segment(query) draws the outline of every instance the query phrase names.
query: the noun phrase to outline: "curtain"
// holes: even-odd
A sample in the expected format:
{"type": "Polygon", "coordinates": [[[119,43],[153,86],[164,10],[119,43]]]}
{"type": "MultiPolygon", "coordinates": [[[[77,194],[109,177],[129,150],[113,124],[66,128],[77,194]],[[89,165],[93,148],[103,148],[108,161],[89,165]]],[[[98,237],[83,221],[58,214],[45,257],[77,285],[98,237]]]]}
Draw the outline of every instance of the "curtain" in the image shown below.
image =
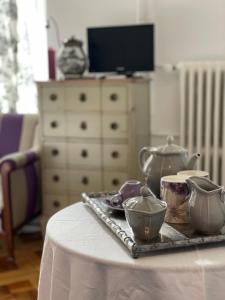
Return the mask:
{"type": "Polygon", "coordinates": [[[39,56],[35,56],[33,52],[34,47],[32,43],[32,39],[36,35],[36,40],[39,40],[35,30],[36,20],[35,15],[37,12],[34,0],[17,0],[17,5],[18,17],[17,24],[18,46],[17,60],[18,68],[17,79],[18,87],[17,85],[18,98],[16,108],[17,112],[24,113],[36,113],[38,109],[37,106],[37,92],[36,85],[34,82],[34,60],[39,60],[39,56]]]}
{"type": "Polygon", "coordinates": [[[12,112],[16,110],[17,92],[17,73],[18,69],[17,62],[17,9],[16,0],[0,0],[0,109],[3,113],[8,111],[12,112]]]}
{"type": "Polygon", "coordinates": [[[36,88],[33,77],[32,61],[31,54],[30,39],[29,24],[27,16],[29,12],[24,2],[20,0],[0,0],[0,112],[13,112],[32,113],[37,111],[37,97],[36,88]]]}

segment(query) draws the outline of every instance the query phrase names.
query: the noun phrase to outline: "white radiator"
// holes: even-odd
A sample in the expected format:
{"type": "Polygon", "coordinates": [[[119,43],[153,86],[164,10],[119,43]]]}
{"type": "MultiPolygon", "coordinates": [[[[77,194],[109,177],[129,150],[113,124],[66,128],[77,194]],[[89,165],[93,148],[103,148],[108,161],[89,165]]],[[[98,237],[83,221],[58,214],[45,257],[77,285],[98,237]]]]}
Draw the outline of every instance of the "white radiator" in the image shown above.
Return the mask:
{"type": "Polygon", "coordinates": [[[210,172],[210,178],[217,183],[225,185],[225,62],[188,62],[179,64],[180,88],[181,112],[180,137],[181,144],[188,149],[189,153],[198,152],[202,155],[198,163],[197,168],[202,170],[206,170],[210,172]]]}

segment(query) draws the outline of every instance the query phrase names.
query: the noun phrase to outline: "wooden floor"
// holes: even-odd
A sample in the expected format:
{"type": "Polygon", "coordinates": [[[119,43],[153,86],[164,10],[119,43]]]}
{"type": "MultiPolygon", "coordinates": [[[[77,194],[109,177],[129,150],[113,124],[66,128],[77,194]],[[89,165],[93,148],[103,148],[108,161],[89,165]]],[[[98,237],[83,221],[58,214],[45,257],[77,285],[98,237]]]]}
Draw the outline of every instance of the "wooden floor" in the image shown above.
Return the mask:
{"type": "Polygon", "coordinates": [[[0,243],[0,300],[37,300],[37,289],[39,273],[39,269],[41,257],[42,243],[41,239],[40,234],[26,234],[16,238],[16,264],[9,263],[6,259],[3,245],[0,243]]]}

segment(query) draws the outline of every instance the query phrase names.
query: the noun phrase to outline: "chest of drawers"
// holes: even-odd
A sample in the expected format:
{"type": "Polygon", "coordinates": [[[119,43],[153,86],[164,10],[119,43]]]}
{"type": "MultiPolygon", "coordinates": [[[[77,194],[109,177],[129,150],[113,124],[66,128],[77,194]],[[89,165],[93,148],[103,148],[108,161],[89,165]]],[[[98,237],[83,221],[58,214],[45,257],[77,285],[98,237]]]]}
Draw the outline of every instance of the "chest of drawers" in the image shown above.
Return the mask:
{"type": "Polygon", "coordinates": [[[45,82],[38,82],[39,108],[41,123],[42,165],[43,215],[47,219],[58,210],[70,204],[80,200],[80,192],[86,192],[108,190],[117,190],[125,180],[140,178],[137,155],[141,147],[149,144],[149,81],[142,79],[137,80],[132,79],[114,80],[80,80],[45,82]]]}

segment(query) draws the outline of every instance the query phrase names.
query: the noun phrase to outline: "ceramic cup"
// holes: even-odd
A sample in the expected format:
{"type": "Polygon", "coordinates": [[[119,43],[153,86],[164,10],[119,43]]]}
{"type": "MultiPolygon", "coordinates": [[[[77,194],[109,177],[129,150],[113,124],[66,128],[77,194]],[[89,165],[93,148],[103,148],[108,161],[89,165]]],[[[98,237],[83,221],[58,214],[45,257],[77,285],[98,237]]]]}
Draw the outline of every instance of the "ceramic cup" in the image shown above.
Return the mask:
{"type": "Polygon", "coordinates": [[[191,176],[185,175],[171,175],[169,176],[165,176],[161,178],[161,189],[160,187],[161,200],[167,201],[167,209],[165,217],[165,221],[169,223],[181,224],[185,223],[189,223],[188,202],[188,198],[189,190],[187,184],[185,180],[191,176]]]}
{"type": "Polygon", "coordinates": [[[176,174],[179,175],[195,176],[201,177],[204,177],[209,178],[209,172],[200,170],[182,170],[184,171],[180,171],[176,174]]]}
{"type": "Polygon", "coordinates": [[[121,206],[122,208],[122,204],[126,199],[138,196],[140,195],[140,189],[142,185],[140,181],[134,180],[128,180],[130,181],[126,181],[120,188],[117,194],[114,195],[110,200],[110,204],[113,206],[121,206]]]}

